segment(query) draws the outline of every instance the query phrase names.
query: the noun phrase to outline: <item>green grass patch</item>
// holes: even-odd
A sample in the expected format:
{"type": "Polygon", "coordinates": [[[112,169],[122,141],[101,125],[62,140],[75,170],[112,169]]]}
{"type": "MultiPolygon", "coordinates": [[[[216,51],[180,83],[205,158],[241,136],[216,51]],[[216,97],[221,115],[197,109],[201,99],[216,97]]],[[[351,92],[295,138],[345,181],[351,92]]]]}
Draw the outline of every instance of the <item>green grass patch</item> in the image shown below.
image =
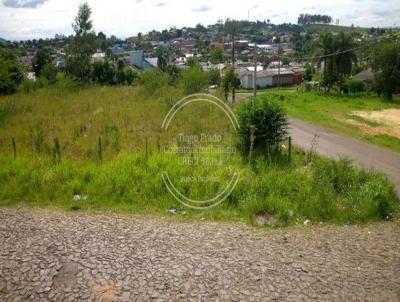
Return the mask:
{"type": "Polygon", "coordinates": [[[7,117],[7,112],[4,108],[0,108],[0,127],[3,127],[5,125],[7,117]]]}
{"type": "Polygon", "coordinates": [[[381,126],[382,124],[378,122],[367,119],[364,118],[356,115],[350,115],[349,118],[351,118],[353,120],[367,125],[373,127],[381,126]]]}
{"type": "MultiPolygon", "coordinates": [[[[231,221],[243,221],[255,225],[258,216],[264,218],[266,225],[279,226],[301,223],[308,218],[313,222],[358,223],[387,219],[398,213],[399,205],[392,187],[386,178],[380,174],[356,169],[346,160],[336,161],[315,157],[311,163],[308,155],[301,152],[295,152],[292,163],[282,162],[275,164],[266,164],[266,160],[260,157],[250,165],[242,163],[240,159],[236,160],[233,168],[241,171],[241,176],[237,186],[229,197],[217,207],[204,211],[192,210],[183,206],[169,194],[161,178],[162,171],[170,164],[171,174],[179,190],[191,198],[198,198],[202,196],[213,196],[220,192],[224,184],[204,184],[196,185],[181,183],[173,176],[186,175],[191,172],[188,168],[173,164],[173,159],[159,153],[154,153],[147,158],[141,153],[134,154],[122,153],[111,160],[102,163],[90,162],[64,161],[59,164],[53,164],[50,157],[31,157],[14,159],[7,157],[0,158],[0,206],[22,205],[57,208],[69,211],[76,210],[110,210],[116,212],[150,214],[166,214],[170,208],[177,208],[179,219],[197,219],[201,217],[212,220],[231,221]]],[[[213,168],[212,172],[205,167],[196,167],[198,173],[220,173],[213,168]]]]}
{"type": "Polygon", "coordinates": [[[388,148],[389,149],[394,150],[400,152],[400,139],[387,135],[376,135],[374,136],[367,136],[366,135],[365,140],[373,144],[388,148]]]}

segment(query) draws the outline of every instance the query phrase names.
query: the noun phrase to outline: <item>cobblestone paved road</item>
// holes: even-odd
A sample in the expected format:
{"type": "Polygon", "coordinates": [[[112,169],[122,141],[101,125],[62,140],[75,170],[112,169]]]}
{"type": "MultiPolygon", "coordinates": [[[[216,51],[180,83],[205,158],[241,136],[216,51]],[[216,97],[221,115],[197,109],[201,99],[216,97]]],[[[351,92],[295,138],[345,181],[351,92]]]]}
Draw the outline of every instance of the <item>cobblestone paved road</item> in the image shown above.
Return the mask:
{"type": "Polygon", "coordinates": [[[223,224],[206,222],[192,223],[173,222],[167,219],[132,216],[81,214],[26,210],[0,209],[0,301],[174,301],[391,301],[400,301],[400,222],[394,222],[358,227],[321,226],[297,227],[280,230],[261,230],[237,224],[223,224]]]}

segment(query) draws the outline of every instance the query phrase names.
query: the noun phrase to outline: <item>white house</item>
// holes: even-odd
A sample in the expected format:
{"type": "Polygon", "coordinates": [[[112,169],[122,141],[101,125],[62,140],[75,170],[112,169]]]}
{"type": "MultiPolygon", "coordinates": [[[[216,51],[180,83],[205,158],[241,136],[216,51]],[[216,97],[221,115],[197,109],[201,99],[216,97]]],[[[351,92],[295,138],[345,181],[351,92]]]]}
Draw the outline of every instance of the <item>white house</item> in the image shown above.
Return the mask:
{"type": "Polygon", "coordinates": [[[93,54],[92,56],[92,60],[93,64],[95,62],[100,62],[104,61],[105,57],[105,53],[103,52],[97,52],[93,54]]]}
{"type": "MultiPolygon", "coordinates": [[[[262,88],[273,87],[278,86],[279,81],[281,86],[290,85],[294,84],[294,72],[288,69],[281,68],[280,73],[278,69],[265,69],[257,72],[256,84],[258,88],[262,88]]],[[[246,69],[241,69],[237,71],[242,87],[246,89],[254,89],[253,81],[254,71],[250,71],[246,69]]]]}

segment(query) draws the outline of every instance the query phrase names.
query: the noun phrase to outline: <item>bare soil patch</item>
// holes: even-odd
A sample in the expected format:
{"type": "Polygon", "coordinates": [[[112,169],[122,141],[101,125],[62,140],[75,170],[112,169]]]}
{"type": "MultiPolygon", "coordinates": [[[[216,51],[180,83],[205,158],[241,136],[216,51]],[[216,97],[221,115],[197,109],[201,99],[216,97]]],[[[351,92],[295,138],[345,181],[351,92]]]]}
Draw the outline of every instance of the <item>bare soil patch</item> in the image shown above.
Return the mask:
{"type": "Polygon", "coordinates": [[[400,138],[400,109],[386,109],[388,110],[376,111],[369,111],[371,112],[363,111],[358,111],[352,112],[352,116],[353,115],[362,119],[361,120],[349,119],[346,120],[347,123],[354,125],[358,127],[364,132],[369,135],[382,135],[382,134],[400,138]],[[371,125],[371,123],[375,123],[378,125],[371,125]],[[365,119],[365,123],[361,122],[365,119]]]}

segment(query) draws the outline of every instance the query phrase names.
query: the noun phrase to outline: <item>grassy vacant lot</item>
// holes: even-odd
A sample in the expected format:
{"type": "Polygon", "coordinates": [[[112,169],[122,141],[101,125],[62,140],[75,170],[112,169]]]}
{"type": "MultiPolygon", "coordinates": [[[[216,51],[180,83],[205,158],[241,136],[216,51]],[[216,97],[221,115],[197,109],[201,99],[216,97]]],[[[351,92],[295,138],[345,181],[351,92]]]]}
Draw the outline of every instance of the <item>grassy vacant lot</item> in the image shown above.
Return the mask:
{"type": "MultiPolygon", "coordinates": [[[[281,225],[300,223],[307,219],[316,222],[353,223],[379,220],[390,217],[398,212],[398,202],[392,187],[384,176],[355,169],[346,161],[337,162],[295,150],[291,163],[287,161],[285,151],[281,158],[271,162],[268,156],[261,157],[250,164],[238,154],[233,155],[230,169],[240,170],[241,176],[238,185],[225,202],[216,208],[201,212],[185,208],[172,198],[162,182],[161,174],[167,166],[174,178],[192,173],[225,175],[227,167],[211,167],[205,166],[189,167],[176,164],[176,157],[162,153],[162,144],[176,144],[176,136],[179,131],[202,133],[217,131],[230,138],[229,123],[223,114],[210,105],[189,106],[181,111],[175,125],[168,134],[161,130],[162,120],[174,102],[182,96],[179,90],[169,87],[160,87],[149,92],[141,87],[94,87],[67,89],[54,87],[36,91],[30,94],[19,93],[14,95],[0,98],[0,205],[11,206],[19,204],[60,208],[68,210],[108,210],[135,213],[165,214],[169,208],[179,208],[177,216],[183,219],[204,218],[220,220],[236,220],[260,224],[281,225]],[[12,148],[11,138],[16,142],[16,159],[12,148]]],[[[223,183],[204,183],[197,185],[176,181],[179,190],[192,198],[212,197],[224,187],[223,183]]],[[[281,92],[288,104],[292,103],[288,93],[281,92]]]]}
{"type": "Polygon", "coordinates": [[[400,109],[400,100],[395,100],[391,102],[387,102],[376,96],[363,95],[349,96],[341,96],[334,94],[324,94],[312,92],[299,92],[293,89],[283,90],[274,90],[266,92],[267,95],[278,98],[282,100],[289,115],[313,124],[321,126],[352,137],[356,139],[361,140],[383,147],[400,152],[400,137],[398,136],[400,132],[399,125],[383,123],[369,120],[356,115],[357,112],[362,112],[379,111],[391,108],[400,109]]]}

